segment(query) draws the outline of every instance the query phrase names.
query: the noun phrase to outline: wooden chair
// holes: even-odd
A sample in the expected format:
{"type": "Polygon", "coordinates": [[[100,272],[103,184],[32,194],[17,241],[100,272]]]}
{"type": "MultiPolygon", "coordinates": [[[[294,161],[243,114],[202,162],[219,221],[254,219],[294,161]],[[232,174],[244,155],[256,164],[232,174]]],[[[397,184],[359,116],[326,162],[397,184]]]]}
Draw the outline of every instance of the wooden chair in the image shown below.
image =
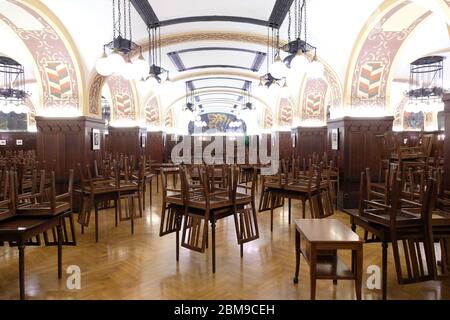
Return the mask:
{"type": "Polygon", "coordinates": [[[426,191],[424,198],[421,204],[401,198],[402,180],[397,177],[394,182],[392,192],[391,204],[387,205],[377,202],[368,200],[364,200],[360,206],[360,215],[372,223],[380,225],[390,230],[390,239],[392,243],[395,264],[398,282],[401,284],[431,280],[435,278],[436,272],[431,226],[431,206],[435,192],[436,185],[433,179],[428,180],[426,191]],[[404,262],[401,261],[399,241],[402,246],[404,254],[404,262]],[[403,266],[406,266],[406,276],[404,276],[403,266]],[[424,250],[422,255],[421,243],[423,243],[424,250]],[[423,263],[423,257],[426,261],[426,269],[423,263]]]}
{"type": "Polygon", "coordinates": [[[179,261],[179,232],[181,228],[182,220],[185,211],[184,208],[184,199],[181,189],[168,188],[167,179],[164,168],[160,171],[162,194],[161,219],[159,236],[161,237],[176,232],[176,260],[179,261]]]}
{"type": "Polygon", "coordinates": [[[125,157],[124,164],[124,170],[121,172],[118,162],[116,168],[116,175],[115,173],[116,180],[118,207],[118,213],[120,221],[131,221],[131,233],[134,234],[134,220],[139,217],[143,216],[142,209],[141,194],[139,190],[139,186],[137,182],[131,180],[130,168],[128,165],[128,159],[129,158],[125,157]],[[139,210],[139,215],[138,217],[136,213],[135,200],[137,201],[139,210]],[[121,201],[125,199],[125,211],[122,210],[122,206],[121,201]]]}
{"type": "Polygon", "coordinates": [[[84,233],[84,228],[89,226],[91,212],[91,208],[93,205],[95,212],[95,238],[98,243],[98,216],[99,208],[98,203],[106,201],[114,200],[115,214],[115,225],[117,228],[118,222],[118,191],[116,181],[115,179],[108,177],[94,178],[91,173],[89,165],[86,165],[87,179],[85,176],[80,164],[78,164],[81,185],[78,191],[81,194],[82,200],[81,210],[78,216],[78,222],[81,226],[82,233],[84,233]]]}
{"type": "Polygon", "coordinates": [[[234,219],[237,238],[237,241],[240,246],[241,257],[243,257],[243,247],[245,243],[255,240],[259,238],[259,231],[256,210],[255,199],[257,179],[257,169],[254,167],[251,186],[249,187],[245,184],[239,184],[238,182],[240,170],[235,167],[231,169],[233,173],[232,178],[232,199],[234,210],[234,219]],[[239,192],[239,189],[245,189],[244,193],[239,192]],[[250,190],[250,195],[247,194],[247,190],[250,190]],[[245,206],[251,206],[249,208],[245,206]]]}

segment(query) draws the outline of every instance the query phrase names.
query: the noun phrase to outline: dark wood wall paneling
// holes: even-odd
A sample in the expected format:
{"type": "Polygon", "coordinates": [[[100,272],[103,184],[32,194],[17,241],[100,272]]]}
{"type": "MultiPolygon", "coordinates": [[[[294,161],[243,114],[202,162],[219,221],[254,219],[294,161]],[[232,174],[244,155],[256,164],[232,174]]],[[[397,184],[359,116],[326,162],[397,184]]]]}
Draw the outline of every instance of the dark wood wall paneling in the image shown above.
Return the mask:
{"type": "Polygon", "coordinates": [[[282,159],[287,159],[292,157],[293,153],[292,141],[291,132],[281,131],[279,131],[275,133],[278,134],[279,140],[279,158],[282,159]]]}
{"type": "Polygon", "coordinates": [[[444,150],[444,179],[445,188],[450,191],[450,93],[449,95],[448,93],[444,95],[443,100],[445,105],[444,109],[445,121],[445,129],[444,150]]]}
{"type": "Polygon", "coordinates": [[[63,182],[67,179],[69,170],[74,168],[76,178],[78,178],[78,173],[77,164],[79,163],[84,167],[87,165],[93,165],[94,160],[101,161],[105,154],[106,148],[104,135],[106,128],[103,120],[85,117],[69,118],[54,118],[36,117],[36,121],[38,130],[37,137],[37,157],[39,162],[46,161],[47,169],[51,169],[55,170],[57,179],[63,182]],[[99,129],[101,138],[100,143],[100,150],[93,150],[92,145],[92,129],[99,129]],[[55,163],[56,167],[52,167],[55,163]]]}
{"type": "Polygon", "coordinates": [[[291,142],[294,149],[293,154],[295,157],[306,158],[310,157],[314,153],[318,154],[321,157],[327,150],[327,127],[298,127],[291,130],[292,138],[291,142]]]}
{"type": "Polygon", "coordinates": [[[27,150],[36,150],[37,144],[37,132],[28,132],[0,132],[0,140],[5,140],[7,145],[0,145],[0,152],[10,151],[27,150]],[[23,145],[17,145],[16,142],[18,140],[22,140],[23,145]]]}
{"type": "Polygon", "coordinates": [[[146,128],[138,127],[108,127],[108,151],[114,155],[119,154],[129,155],[127,156],[133,155],[137,159],[146,154],[147,144],[147,132],[146,128]],[[145,141],[145,146],[142,145],[143,138],[145,141]]]}
{"type": "Polygon", "coordinates": [[[146,154],[147,158],[157,162],[163,162],[164,160],[164,153],[163,136],[163,132],[161,131],[156,131],[154,132],[147,132],[146,154]]]}
{"type": "Polygon", "coordinates": [[[376,142],[376,136],[392,130],[393,117],[371,118],[355,118],[343,117],[345,118],[332,120],[328,121],[328,140],[329,152],[333,158],[338,158],[338,164],[340,168],[341,176],[341,189],[338,198],[338,206],[342,208],[356,208],[359,200],[359,186],[360,174],[365,168],[369,167],[373,173],[378,173],[379,167],[379,153],[376,142]],[[339,129],[339,150],[331,150],[331,135],[332,129],[339,129]]]}

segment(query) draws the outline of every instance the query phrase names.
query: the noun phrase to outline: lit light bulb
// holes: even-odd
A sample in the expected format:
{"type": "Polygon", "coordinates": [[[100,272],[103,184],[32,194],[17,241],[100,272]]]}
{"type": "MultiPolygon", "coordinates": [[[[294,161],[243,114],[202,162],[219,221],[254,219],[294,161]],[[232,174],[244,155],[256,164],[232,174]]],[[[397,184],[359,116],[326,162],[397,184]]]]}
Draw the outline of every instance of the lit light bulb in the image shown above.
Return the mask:
{"type": "Polygon", "coordinates": [[[306,72],[307,68],[309,62],[305,55],[301,54],[297,54],[291,62],[290,67],[293,71],[298,72],[306,72]]]}
{"type": "Polygon", "coordinates": [[[102,56],[96,61],[96,65],[95,66],[98,73],[103,76],[110,76],[112,73],[113,72],[108,60],[108,58],[105,52],[104,52],[102,56]]]}
{"type": "Polygon", "coordinates": [[[275,59],[270,68],[270,72],[272,76],[278,79],[282,78],[285,74],[287,70],[286,66],[285,66],[278,53],[275,57],[275,59]]]}
{"type": "Polygon", "coordinates": [[[122,67],[122,69],[120,73],[124,79],[125,78],[127,80],[134,80],[132,79],[136,78],[136,72],[135,67],[131,61],[129,57],[128,57],[126,62],[122,67]]]}
{"type": "Polygon", "coordinates": [[[146,76],[147,72],[148,69],[149,71],[149,63],[146,61],[141,53],[138,58],[138,59],[133,62],[134,68],[135,66],[135,71],[138,78],[142,78],[146,76]]]}
{"type": "Polygon", "coordinates": [[[116,51],[113,52],[113,53],[109,55],[106,59],[106,61],[110,67],[111,73],[116,73],[120,74],[122,71],[125,64],[125,61],[123,57],[116,51]]]}
{"type": "Polygon", "coordinates": [[[315,79],[323,77],[324,72],[324,68],[323,64],[316,60],[315,60],[311,62],[308,67],[308,74],[309,78],[315,79]]]}

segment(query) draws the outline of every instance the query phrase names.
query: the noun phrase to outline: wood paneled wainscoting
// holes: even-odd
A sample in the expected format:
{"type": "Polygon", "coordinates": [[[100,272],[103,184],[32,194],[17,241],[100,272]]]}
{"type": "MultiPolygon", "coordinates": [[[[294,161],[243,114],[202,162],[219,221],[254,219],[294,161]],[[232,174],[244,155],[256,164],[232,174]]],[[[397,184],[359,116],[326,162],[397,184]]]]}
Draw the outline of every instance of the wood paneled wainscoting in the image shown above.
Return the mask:
{"type": "Polygon", "coordinates": [[[10,151],[27,150],[36,150],[37,138],[37,132],[29,132],[25,131],[17,132],[11,131],[13,132],[0,132],[0,140],[5,140],[6,145],[0,145],[0,152],[10,151]]]}
{"type": "Polygon", "coordinates": [[[374,172],[378,172],[380,163],[380,156],[376,141],[376,135],[381,135],[388,131],[392,131],[393,117],[365,118],[359,118],[343,117],[345,118],[330,120],[328,122],[328,146],[329,152],[332,158],[339,158],[339,169],[341,173],[341,187],[338,196],[338,206],[341,208],[357,208],[359,197],[359,185],[360,175],[363,170],[368,167],[374,172]],[[338,149],[334,151],[331,141],[332,131],[338,129],[338,149]]]}
{"type": "Polygon", "coordinates": [[[146,128],[139,127],[108,127],[108,149],[107,151],[115,155],[116,154],[133,155],[137,159],[146,154],[147,136],[147,132],[146,128]]]}
{"type": "Polygon", "coordinates": [[[147,158],[159,163],[163,162],[164,158],[163,132],[161,131],[154,131],[152,132],[147,132],[147,136],[146,149],[145,153],[147,158]]]}
{"type": "Polygon", "coordinates": [[[282,159],[287,159],[292,157],[294,151],[292,145],[292,141],[291,132],[289,131],[279,131],[274,134],[278,134],[279,140],[279,158],[282,159]]]}
{"type": "Polygon", "coordinates": [[[320,156],[322,156],[327,150],[327,127],[298,127],[291,130],[292,135],[292,139],[291,141],[294,148],[294,156],[302,158],[306,158],[310,157],[314,152],[320,156]]]}
{"type": "MultiPolygon", "coordinates": [[[[46,170],[55,170],[56,177],[56,181],[60,190],[67,190],[67,181],[70,169],[75,169],[75,183],[79,183],[79,175],[77,165],[79,163],[84,167],[89,164],[91,167],[96,159],[100,163],[105,154],[105,138],[104,134],[106,130],[104,120],[85,117],[67,118],[47,118],[36,116],[37,130],[37,158],[39,162],[46,161],[46,170]],[[93,150],[93,129],[99,130],[100,146],[99,150],[93,150]]],[[[74,208],[77,209],[78,203],[75,198],[74,208]]]]}
{"type": "Polygon", "coordinates": [[[445,186],[446,190],[450,190],[450,94],[448,93],[444,95],[443,99],[445,107],[444,106],[445,124],[445,129],[444,150],[444,168],[445,186]]]}

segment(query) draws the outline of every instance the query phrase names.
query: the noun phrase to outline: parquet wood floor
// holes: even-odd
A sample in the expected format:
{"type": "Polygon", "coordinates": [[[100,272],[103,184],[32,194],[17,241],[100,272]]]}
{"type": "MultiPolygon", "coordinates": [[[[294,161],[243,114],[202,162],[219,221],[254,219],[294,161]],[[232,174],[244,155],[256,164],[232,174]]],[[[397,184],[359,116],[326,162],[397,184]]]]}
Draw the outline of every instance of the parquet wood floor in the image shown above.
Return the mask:
{"type": "MultiPolygon", "coordinates": [[[[292,281],[295,264],[294,244],[295,228],[293,224],[288,225],[287,207],[275,211],[274,232],[270,232],[269,212],[258,214],[260,229],[260,239],[245,245],[244,258],[240,258],[232,216],[217,223],[217,271],[215,275],[211,272],[211,251],[201,254],[181,248],[179,264],[175,259],[175,234],[159,238],[161,194],[154,193],[152,213],[147,206],[145,217],[136,221],[135,235],[131,236],[129,222],[121,222],[118,228],[114,228],[114,210],[100,211],[100,242],[95,244],[93,220],[83,236],[77,224],[78,246],[63,248],[63,269],[73,264],[81,268],[81,290],[69,290],[66,285],[68,274],[64,274],[61,280],[57,279],[56,248],[48,247],[26,247],[26,299],[309,299],[309,268],[302,258],[299,285],[294,285],[292,281]]],[[[388,281],[388,299],[450,299],[450,280],[432,281],[420,284],[397,285],[391,250],[389,248],[388,281]]],[[[18,249],[0,246],[0,299],[17,299],[19,295],[18,280],[18,249]]],[[[317,299],[355,299],[353,281],[340,281],[335,287],[331,281],[319,280],[317,284],[317,299]]],[[[364,270],[371,265],[381,266],[381,244],[366,244],[364,248],[364,270]]],[[[363,299],[381,299],[381,290],[366,288],[367,273],[363,275],[363,299]]],[[[300,202],[293,201],[293,218],[299,218],[301,214],[300,202]]],[[[337,212],[337,217],[349,224],[347,216],[337,212]]],[[[350,262],[350,255],[343,252],[342,256],[350,262]]]]}

